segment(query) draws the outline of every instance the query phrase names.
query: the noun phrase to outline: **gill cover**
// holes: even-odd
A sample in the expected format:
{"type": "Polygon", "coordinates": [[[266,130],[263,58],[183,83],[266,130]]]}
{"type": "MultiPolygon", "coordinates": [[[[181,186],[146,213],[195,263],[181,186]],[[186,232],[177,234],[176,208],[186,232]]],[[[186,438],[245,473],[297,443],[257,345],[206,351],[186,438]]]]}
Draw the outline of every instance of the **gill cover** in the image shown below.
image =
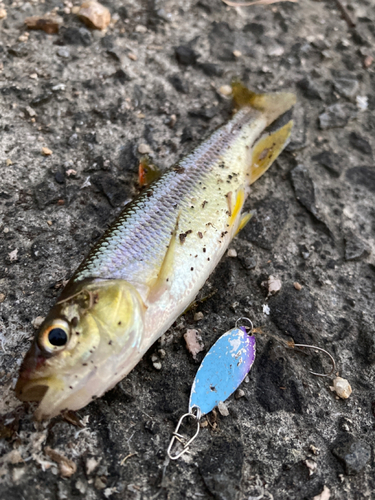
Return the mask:
{"type": "Polygon", "coordinates": [[[15,389],[17,397],[24,401],[41,401],[40,405],[36,413],[37,418],[44,418],[53,416],[65,409],[79,409],[96,397],[101,395],[113,385],[112,380],[117,370],[120,372],[140,345],[143,333],[143,319],[145,307],[141,298],[136,289],[129,283],[123,280],[87,280],[68,286],[42,325],[36,338],[22,365],[19,378],[15,389]]]}

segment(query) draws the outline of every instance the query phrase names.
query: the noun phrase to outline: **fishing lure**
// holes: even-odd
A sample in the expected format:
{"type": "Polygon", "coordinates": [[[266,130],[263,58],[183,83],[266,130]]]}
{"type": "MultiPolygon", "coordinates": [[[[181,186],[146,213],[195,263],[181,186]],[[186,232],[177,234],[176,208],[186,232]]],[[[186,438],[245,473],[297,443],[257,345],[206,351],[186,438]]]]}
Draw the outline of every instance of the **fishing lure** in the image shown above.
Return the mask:
{"type": "Polygon", "coordinates": [[[21,367],[15,390],[19,400],[40,402],[35,414],[37,419],[50,418],[65,410],[78,410],[110,389],[130,372],[150,347],[191,303],[224,254],[234,236],[251,218],[242,210],[252,183],[266,171],[284,148],[290,136],[293,122],[287,118],[280,123],[276,120],[295,104],[295,95],[288,93],[256,95],[237,82],[233,86],[233,96],[237,112],[231,120],[216,131],[190,154],[176,163],[132,201],[94,247],[75,273],[44,321],[21,367]]]}
{"type": "Polygon", "coordinates": [[[239,318],[234,328],[222,335],[211,348],[203,360],[195,377],[191,390],[188,411],[180,419],[174,432],[167,451],[169,458],[175,461],[188,451],[191,444],[199,434],[201,418],[213,410],[220,402],[224,402],[240,385],[250,370],[255,360],[255,337],[248,334],[245,326],[238,326],[239,322],[247,321],[250,325],[250,333],[253,329],[252,321],[247,318],[239,318]],[[190,439],[186,440],[179,432],[184,420],[189,418],[196,421],[196,431],[190,439]],[[184,447],[177,453],[173,452],[174,443],[177,439],[184,447]]]}

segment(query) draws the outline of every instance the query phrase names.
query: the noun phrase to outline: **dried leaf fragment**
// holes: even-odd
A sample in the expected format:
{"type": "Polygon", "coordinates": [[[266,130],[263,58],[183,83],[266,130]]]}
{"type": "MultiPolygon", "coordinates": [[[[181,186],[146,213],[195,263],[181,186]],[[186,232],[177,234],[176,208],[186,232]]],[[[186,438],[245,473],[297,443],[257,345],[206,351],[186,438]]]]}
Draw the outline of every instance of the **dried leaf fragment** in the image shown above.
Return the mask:
{"type": "Polygon", "coordinates": [[[1,8],[0,11],[0,19],[5,19],[7,17],[7,13],[5,9],[3,8],[1,8]]]}
{"type": "Polygon", "coordinates": [[[67,478],[72,476],[76,472],[77,468],[76,464],[74,462],[55,450],[49,447],[44,447],[44,451],[46,455],[59,465],[59,469],[61,476],[67,478]]]}
{"type": "Polygon", "coordinates": [[[93,0],[89,0],[84,2],[83,2],[78,13],[78,15],[83,22],[89,27],[95,29],[104,30],[110,24],[111,18],[110,11],[100,3],[93,0]]]}
{"type": "Polygon", "coordinates": [[[39,30],[43,30],[48,34],[57,34],[61,25],[63,21],[61,17],[50,13],[48,13],[42,16],[35,16],[29,17],[25,19],[25,23],[29,29],[39,30]]]}
{"type": "Polygon", "coordinates": [[[50,149],[46,147],[42,147],[42,154],[46,156],[48,156],[52,155],[52,150],[50,150],[50,149]]]}

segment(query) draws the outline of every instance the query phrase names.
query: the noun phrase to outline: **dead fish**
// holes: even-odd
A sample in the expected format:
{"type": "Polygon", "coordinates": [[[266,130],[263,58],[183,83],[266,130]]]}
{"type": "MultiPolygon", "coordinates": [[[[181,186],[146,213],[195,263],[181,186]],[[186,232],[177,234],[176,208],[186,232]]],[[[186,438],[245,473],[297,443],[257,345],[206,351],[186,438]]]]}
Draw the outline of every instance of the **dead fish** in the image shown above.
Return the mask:
{"type": "Polygon", "coordinates": [[[128,205],[91,251],[72,277],[56,303],[47,316],[22,364],[15,390],[19,400],[40,402],[35,414],[37,419],[50,418],[65,410],[78,410],[102,395],[128,374],[154,342],[166,331],[193,300],[225,252],[231,240],[251,217],[242,211],[251,184],[265,172],[285,147],[292,129],[292,120],[279,127],[273,122],[295,104],[295,95],[290,93],[256,95],[239,83],[233,83],[233,96],[237,111],[231,120],[216,131],[190,154],[175,164],[143,191],[141,195],[128,205]]]}

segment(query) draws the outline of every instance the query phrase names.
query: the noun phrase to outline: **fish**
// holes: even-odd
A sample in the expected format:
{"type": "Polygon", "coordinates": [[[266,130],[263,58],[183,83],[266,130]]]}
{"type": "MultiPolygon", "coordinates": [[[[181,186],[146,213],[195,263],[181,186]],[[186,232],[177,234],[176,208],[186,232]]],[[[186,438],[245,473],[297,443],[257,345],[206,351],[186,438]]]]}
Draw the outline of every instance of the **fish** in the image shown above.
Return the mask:
{"type": "Polygon", "coordinates": [[[35,401],[39,403],[34,415],[37,420],[49,419],[66,410],[79,410],[112,388],[130,372],[151,346],[189,306],[221,259],[233,238],[251,218],[242,210],[251,186],[270,166],[288,142],[293,124],[289,111],[296,102],[295,94],[287,92],[256,94],[237,81],[231,85],[236,114],[189,154],[167,169],[163,175],[149,185],[129,204],[92,249],[73,275],[43,323],[22,363],[15,389],[16,396],[22,401],[35,401]]]}

